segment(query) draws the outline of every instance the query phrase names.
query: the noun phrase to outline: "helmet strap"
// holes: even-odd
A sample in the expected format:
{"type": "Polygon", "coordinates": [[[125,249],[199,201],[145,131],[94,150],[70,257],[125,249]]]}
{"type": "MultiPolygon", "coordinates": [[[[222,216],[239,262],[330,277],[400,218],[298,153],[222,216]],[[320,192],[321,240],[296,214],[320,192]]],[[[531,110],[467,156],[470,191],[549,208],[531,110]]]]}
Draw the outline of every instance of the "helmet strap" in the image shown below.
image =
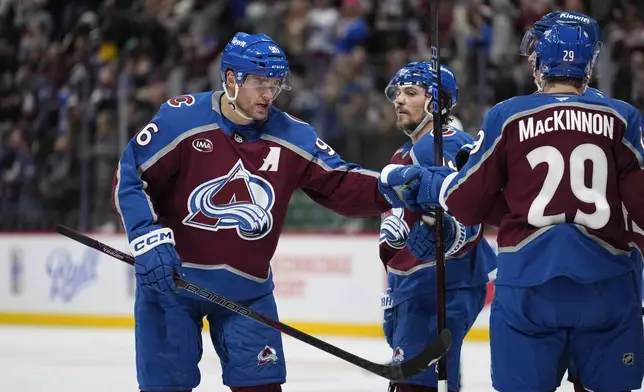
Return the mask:
{"type": "Polygon", "coordinates": [[[539,93],[543,91],[543,87],[544,81],[543,77],[540,73],[539,66],[539,57],[537,56],[533,64],[533,81],[539,93]],[[537,75],[541,76],[538,80],[537,75]]]}
{"type": "Polygon", "coordinates": [[[236,102],[237,96],[238,98],[239,87],[237,83],[235,83],[234,96],[231,97],[227,89],[225,81],[222,84],[222,86],[226,97],[229,101],[231,109],[241,117],[246,120],[253,121],[254,119],[246,114],[239,106],[236,102]]]}
{"type": "Polygon", "coordinates": [[[424,109],[425,114],[426,112],[426,116],[424,118],[413,131],[409,132],[404,131],[406,135],[411,138],[418,134],[429,122],[433,120],[433,115],[430,111],[429,109],[429,105],[431,101],[431,98],[427,98],[425,102],[424,109]]]}
{"type": "Polygon", "coordinates": [[[544,84],[543,78],[539,79],[542,81],[540,82],[539,82],[536,76],[536,70],[533,74],[533,81],[536,87],[538,92],[542,92],[543,90],[543,82],[544,84]]]}

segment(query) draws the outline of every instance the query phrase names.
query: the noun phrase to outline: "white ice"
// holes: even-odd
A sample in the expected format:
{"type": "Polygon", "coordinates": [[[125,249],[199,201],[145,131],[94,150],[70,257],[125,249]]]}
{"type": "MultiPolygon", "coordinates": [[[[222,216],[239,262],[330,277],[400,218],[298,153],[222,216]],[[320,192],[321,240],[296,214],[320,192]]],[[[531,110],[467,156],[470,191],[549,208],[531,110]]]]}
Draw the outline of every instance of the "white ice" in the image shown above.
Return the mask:
{"type": "MultiPolygon", "coordinates": [[[[0,327],[0,391],[53,392],[88,392],[137,392],[132,330],[120,330],[12,327],[0,327]]],[[[387,381],[286,336],[284,342],[288,373],[287,384],[282,388],[286,392],[387,392],[387,381]]],[[[466,342],[462,354],[463,369],[462,392],[484,392],[493,391],[489,375],[490,361],[488,342],[466,342]]],[[[370,339],[328,338],[329,342],[356,354],[377,362],[386,362],[391,354],[383,340],[370,339]]],[[[207,337],[203,336],[205,352],[200,367],[202,374],[202,383],[195,391],[225,392],[229,390],[221,384],[221,372],[218,360],[207,337]]],[[[560,391],[572,391],[572,385],[564,381],[560,391]]]]}

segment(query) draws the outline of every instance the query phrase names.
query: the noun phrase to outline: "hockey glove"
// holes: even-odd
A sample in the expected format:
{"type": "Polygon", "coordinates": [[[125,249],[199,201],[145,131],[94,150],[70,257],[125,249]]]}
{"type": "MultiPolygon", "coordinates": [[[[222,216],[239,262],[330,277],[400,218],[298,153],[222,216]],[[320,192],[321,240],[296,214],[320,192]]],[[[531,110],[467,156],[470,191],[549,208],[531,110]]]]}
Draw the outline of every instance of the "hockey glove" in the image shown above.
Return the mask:
{"type": "Polygon", "coordinates": [[[386,200],[391,204],[393,208],[408,208],[413,211],[420,212],[420,207],[416,201],[418,188],[420,184],[419,180],[423,170],[421,166],[415,165],[408,166],[389,164],[382,171],[379,178],[378,185],[379,190],[386,200]]]}
{"type": "MultiPolygon", "coordinates": [[[[407,242],[407,246],[410,252],[418,259],[428,262],[436,261],[436,234],[435,225],[422,222],[417,222],[411,230],[407,242]]],[[[466,231],[464,226],[455,220],[451,215],[444,214],[444,245],[446,249],[445,254],[450,256],[456,253],[463,247],[466,237],[466,231]]],[[[434,218],[428,219],[424,217],[425,222],[431,222],[434,218]]]]}
{"type": "Polygon", "coordinates": [[[157,292],[165,294],[178,291],[173,279],[174,272],[182,276],[180,269],[181,263],[179,256],[175,248],[174,234],[170,228],[158,228],[158,226],[153,230],[136,238],[130,243],[130,247],[135,260],[134,268],[137,281],[140,285],[151,288],[157,292]]]}
{"type": "Polygon", "coordinates": [[[446,177],[455,172],[455,170],[445,166],[435,166],[424,168],[424,169],[420,176],[420,184],[418,191],[417,203],[423,211],[431,212],[431,207],[440,206],[439,200],[441,188],[446,177]]]}

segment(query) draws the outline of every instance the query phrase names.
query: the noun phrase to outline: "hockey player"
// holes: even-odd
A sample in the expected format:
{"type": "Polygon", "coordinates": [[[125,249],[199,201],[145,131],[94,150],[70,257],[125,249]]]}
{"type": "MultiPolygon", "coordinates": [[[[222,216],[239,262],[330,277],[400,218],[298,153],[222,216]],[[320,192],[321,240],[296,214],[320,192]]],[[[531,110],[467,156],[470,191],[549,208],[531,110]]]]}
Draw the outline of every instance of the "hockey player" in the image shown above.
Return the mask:
{"type": "MultiPolygon", "coordinates": [[[[573,26],[579,26],[583,28],[588,38],[593,46],[594,56],[592,60],[591,68],[603,45],[601,38],[601,31],[598,23],[593,19],[586,15],[580,13],[563,11],[555,11],[547,14],[535,23],[530,30],[525,33],[519,48],[519,54],[527,57],[530,64],[534,67],[536,45],[543,36],[546,30],[556,25],[573,26]]],[[[497,204],[492,207],[484,222],[495,226],[499,226],[501,219],[510,212],[504,200],[497,200],[497,204]]],[[[457,160],[467,161],[472,145],[465,145],[457,155],[457,160]]],[[[582,95],[604,98],[604,94],[595,88],[586,87],[582,95]]],[[[539,72],[533,70],[534,83],[537,88],[536,93],[540,93],[542,89],[541,77],[539,72]]]]}
{"type": "MultiPolygon", "coordinates": [[[[421,213],[396,207],[383,215],[380,232],[380,257],[388,272],[388,294],[382,302],[384,309],[384,330],[387,341],[393,350],[393,362],[403,361],[405,357],[412,357],[437,336],[435,251],[436,234],[434,228],[421,222],[421,213]]],[[[462,342],[484,305],[489,272],[496,267],[494,251],[483,237],[481,225],[465,227],[447,214],[445,221],[447,259],[447,291],[446,295],[447,327],[452,332],[452,345],[447,355],[448,389],[456,392],[459,388],[460,353],[462,342]]],[[[429,62],[415,62],[406,65],[396,73],[387,86],[385,94],[394,103],[398,127],[411,139],[394,153],[391,166],[384,169],[384,173],[397,165],[414,164],[429,166],[434,163],[433,115],[429,112],[433,77],[429,62]]],[[[442,102],[442,124],[448,124],[452,107],[458,101],[458,87],[451,69],[441,66],[442,84],[439,95],[442,102]]],[[[397,392],[429,392],[438,390],[436,370],[432,368],[397,385],[397,392]]],[[[475,141],[468,133],[446,126],[443,132],[445,155],[448,165],[454,166],[454,155],[463,145],[475,141]]]]}
{"type": "Polygon", "coordinates": [[[582,27],[555,25],[546,31],[536,47],[535,65],[543,84],[543,94],[517,97],[498,104],[487,114],[470,158],[460,172],[450,173],[443,167],[424,168],[416,183],[408,176],[404,180],[412,185],[408,192],[418,192],[417,208],[429,209],[438,202],[464,224],[477,224],[484,220],[499,197],[506,201],[510,212],[502,218],[498,236],[499,250],[495,297],[492,305],[490,325],[493,386],[500,391],[553,391],[559,384],[560,360],[568,354],[576,367],[577,376],[587,390],[615,392],[640,388],[644,374],[643,332],[638,285],[633,273],[636,265],[630,256],[629,239],[622,211],[622,202],[640,228],[644,223],[644,210],[641,205],[641,196],[644,192],[644,143],[639,112],[629,104],[606,98],[583,96],[595,54],[593,45],[582,27]]]}
{"type": "MultiPolygon", "coordinates": [[[[535,52],[536,45],[543,36],[545,31],[555,25],[579,26],[583,28],[594,47],[595,55],[598,55],[603,45],[601,38],[601,31],[598,23],[592,18],[583,14],[572,12],[555,11],[546,15],[536,22],[530,30],[526,32],[520,46],[520,54],[528,57],[530,63],[534,65],[536,55],[535,52]]],[[[641,286],[642,270],[644,266],[642,253],[644,252],[644,230],[640,227],[628,217],[628,212],[624,208],[624,213],[627,230],[632,231],[632,243],[631,241],[632,256],[637,268],[633,271],[641,286]]],[[[584,388],[575,380],[576,372],[574,364],[570,364],[568,371],[568,379],[575,384],[575,391],[579,392],[583,392],[584,388]]],[[[603,93],[595,88],[587,87],[583,94],[586,96],[605,97],[603,93]]],[[[534,72],[535,83],[541,92],[541,81],[539,72],[534,72]]]]}
{"type": "MultiPolygon", "coordinates": [[[[601,38],[601,31],[598,23],[592,18],[586,15],[580,13],[559,11],[555,11],[546,15],[536,22],[530,30],[525,33],[520,46],[520,54],[528,57],[532,65],[536,56],[535,51],[536,45],[544,34],[545,30],[555,25],[559,25],[578,26],[582,27],[593,45],[596,57],[598,55],[603,45],[601,38]]],[[[641,258],[641,254],[644,249],[644,230],[631,221],[627,218],[629,229],[635,234],[633,244],[636,256],[641,258]]],[[[605,95],[598,89],[587,87],[583,93],[584,96],[604,97],[605,95]]],[[[541,90],[540,72],[535,72],[534,76],[537,87],[541,90]]],[[[625,216],[629,216],[625,210],[625,216]]]]}
{"type": "Polygon", "coordinates": [[[274,319],[278,318],[273,291],[274,286],[269,263],[275,251],[284,222],[288,203],[294,190],[301,189],[318,203],[346,216],[357,217],[378,215],[391,207],[378,190],[378,174],[344,162],[333,149],[317,137],[313,127],[271,106],[280,91],[289,88],[289,65],[282,49],[266,35],[237,33],[225,47],[221,64],[222,91],[177,96],[164,103],[152,121],[129,142],[119,163],[115,178],[114,203],[122,218],[135,260],[137,286],[135,304],[136,359],[139,388],[143,391],[190,391],[200,383],[198,364],[202,355],[202,320],[206,316],[210,324],[210,335],[223,369],[223,383],[238,392],[279,392],[286,376],[285,361],[280,333],[182,291],[178,294],[172,278],[174,273],[274,319]]]}

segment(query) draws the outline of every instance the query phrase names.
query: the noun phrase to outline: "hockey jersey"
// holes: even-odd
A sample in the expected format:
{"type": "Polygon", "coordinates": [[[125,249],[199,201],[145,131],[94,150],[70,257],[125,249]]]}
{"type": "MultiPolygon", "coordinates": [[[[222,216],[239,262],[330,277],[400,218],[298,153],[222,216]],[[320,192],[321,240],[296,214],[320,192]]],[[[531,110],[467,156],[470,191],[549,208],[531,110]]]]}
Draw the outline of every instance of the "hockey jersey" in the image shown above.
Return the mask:
{"type": "Polygon", "coordinates": [[[509,212],[501,218],[498,239],[499,247],[497,285],[531,286],[541,284],[556,276],[567,276],[580,282],[587,283],[609,278],[637,268],[631,256],[632,235],[627,227],[622,209],[624,205],[634,223],[641,227],[644,219],[641,197],[644,192],[644,141],[641,129],[641,115],[628,103],[592,95],[540,94],[513,98],[497,105],[487,114],[468,162],[461,171],[448,177],[443,187],[442,205],[463,222],[470,225],[484,221],[499,198],[503,198],[509,212]]]}
{"type": "MultiPolygon", "coordinates": [[[[413,225],[421,220],[423,214],[413,212],[407,209],[395,208],[382,215],[380,235],[380,259],[385,264],[388,275],[388,292],[392,307],[415,296],[436,292],[435,261],[428,262],[415,258],[405,245],[408,234],[413,225]]],[[[488,274],[496,268],[496,255],[486,240],[482,237],[483,231],[481,225],[466,226],[466,237],[463,247],[451,256],[446,257],[446,289],[454,289],[484,285],[488,282],[488,274]]],[[[414,144],[408,142],[395,152],[391,162],[395,164],[416,164],[431,167],[434,163],[434,142],[433,133],[429,132],[414,144]]],[[[444,163],[451,167],[455,167],[454,161],[456,154],[463,145],[473,143],[473,136],[450,127],[443,132],[444,163]]]]}
{"type": "MultiPolygon", "coordinates": [[[[509,209],[504,199],[501,195],[497,195],[500,197],[495,197],[495,203],[489,210],[484,220],[485,223],[490,224],[494,226],[500,226],[501,221],[505,215],[509,213],[509,209]]],[[[605,97],[603,93],[597,89],[589,87],[587,87],[583,95],[588,97],[601,98],[605,97]]],[[[532,94],[536,95],[543,95],[542,91],[538,91],[532,94]]]]}
{"type": "MultiPolygon", "coordinates": [[[[624,218],[626,222],[626,227],[632,234],[632,240],[630,244],[632,252],[631,256],[636,266],[639,275],[642,276],[642,272],[644,268],[644,230],[635,223],[628,215],[627,209],[623,206],[624,218]]],[[[605,96],[602,92],[594,88],[587,88],[583,95],[593,97],[604,98],[605,96]]],[[[644,292],[641,288],[643,302],[644,304],[644,292]]],[[[641,278],[639,282],[641,286],[641,278]]]]}
{"type": "Polygon", "coordinates": [[[234,300],[251,299],[273,291],[270,261],[275,251],[284,223],[289,200],[296,189],[301,189],[316,202],[344,216],[353,217],[377,216],[391,207],[379,193],[377,185],[378,174],[344,162],[333,149],[317,137],[312,126],[275,108],[271,109],[267,120],[263,123],[239,126],[226,119],[220,111],[221,91],[175,97],[164,103],[152,121],[129,142],[118,165],[114,183],[114,204],[121,217],[130,241],[140,235],[140,231],[155,225],[171,228],[174,232],[177,250],[182,260],[186,279],[234,300]]]}
{"type": "MultiPolygon", "coordinates": [[[[633,234],[631,245],[633,249],[634,254],[633,255],[636,260],[642,261],[642,255],[644,252],[644,230],[640,227],[629,217],[625,207],[623,205],[624,220],[625,218],[627,230],[631,231],[633,234]]],[[[605,96],[602,92],[597,89],[593,88],[587,88],[585,92],[584,91],[584,96],[587,96],[599,98],[604,98],[605,96]]],[[[643,123],[644,126],[644,120],[643,123]]]]}

